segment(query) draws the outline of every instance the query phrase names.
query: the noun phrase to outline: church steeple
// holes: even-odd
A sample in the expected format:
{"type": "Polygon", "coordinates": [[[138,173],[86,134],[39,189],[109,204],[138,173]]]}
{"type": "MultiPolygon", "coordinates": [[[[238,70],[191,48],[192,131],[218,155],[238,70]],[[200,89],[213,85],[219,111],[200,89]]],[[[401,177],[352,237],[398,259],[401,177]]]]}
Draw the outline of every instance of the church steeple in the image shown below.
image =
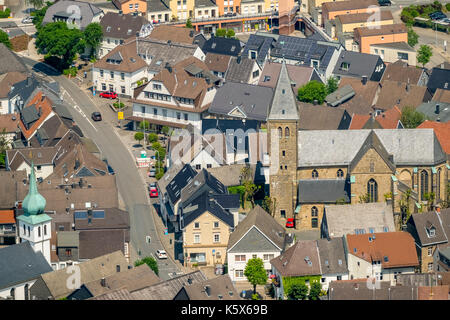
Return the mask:
{"type": "Polygon", "coordinates": [[[46,201],[44,197],[38,192],[35,174],[34,169],[34,164],[32,161],[29,187],[29,191],[22,204],[22,207],[26,216],[42,214],[44,211],[46,205],[46,201]]]}
{"type": "Polygon", "coordinates": [[[267,120],[299,120],[298,109],[297,105],[296,98],[292,90],[291,81],[289,77],[285,61],[283,61],[274,94],[269,115],[267,120]]]}

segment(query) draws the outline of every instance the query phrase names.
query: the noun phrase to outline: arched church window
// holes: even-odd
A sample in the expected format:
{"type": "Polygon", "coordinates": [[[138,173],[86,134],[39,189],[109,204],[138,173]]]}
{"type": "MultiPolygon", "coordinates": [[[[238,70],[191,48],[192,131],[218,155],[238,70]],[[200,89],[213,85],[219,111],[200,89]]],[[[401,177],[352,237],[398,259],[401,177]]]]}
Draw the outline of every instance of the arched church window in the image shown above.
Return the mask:
{"type": "Polygon", "coordinates": [[[367,193],[369,197],[369,202],[377,202],[378,200],[378,196],[377,183],[373,178],[369,180],[367,186],[367,193]]]}

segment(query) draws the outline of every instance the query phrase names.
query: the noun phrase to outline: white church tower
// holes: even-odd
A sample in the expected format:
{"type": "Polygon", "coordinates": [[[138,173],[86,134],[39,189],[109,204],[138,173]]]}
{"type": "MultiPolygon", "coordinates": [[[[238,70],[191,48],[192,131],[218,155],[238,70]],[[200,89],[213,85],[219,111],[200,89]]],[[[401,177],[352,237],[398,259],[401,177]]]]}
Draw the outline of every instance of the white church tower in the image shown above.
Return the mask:
{"type": "Polygon", "coordinates": [[[43,212],[47,203],[45,199],[38,191],[34,169],[34,165],[32,162],[29,186],[29,191],[22,204],[24,214],[17,217],[19,224],[19,237],[21,238],[21,242],[29,241],[35,252],[41,251],[49,264],[51,264],[50,251],[51,227],[51,220],[53,219],[43,212]]]}

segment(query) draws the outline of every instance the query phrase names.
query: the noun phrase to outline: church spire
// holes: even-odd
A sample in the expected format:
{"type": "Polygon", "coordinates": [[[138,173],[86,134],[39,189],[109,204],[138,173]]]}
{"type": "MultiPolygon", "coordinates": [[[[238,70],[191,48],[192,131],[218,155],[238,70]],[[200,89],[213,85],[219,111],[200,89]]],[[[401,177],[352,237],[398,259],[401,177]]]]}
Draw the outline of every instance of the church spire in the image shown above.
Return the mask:
{"type": "Polygon", "coordinates": [[[29,191],[22,204],[22,206],[25,215],[29,216],[30,215],[35,215],[43,213],[46,205],[46,201],[44,197],[38,192],[35,174],[34,169],[34,164],[32,160],[29,187],[29,191]]]}
{"type": "Polygon", "coordinates": [[[283,60],[279,76],[275,90],[270,112],[267,120],[299,120],[298,109],[297,105],[296,98],[292,90],[291,81],[289,77],[285,61],[283,60]]]}

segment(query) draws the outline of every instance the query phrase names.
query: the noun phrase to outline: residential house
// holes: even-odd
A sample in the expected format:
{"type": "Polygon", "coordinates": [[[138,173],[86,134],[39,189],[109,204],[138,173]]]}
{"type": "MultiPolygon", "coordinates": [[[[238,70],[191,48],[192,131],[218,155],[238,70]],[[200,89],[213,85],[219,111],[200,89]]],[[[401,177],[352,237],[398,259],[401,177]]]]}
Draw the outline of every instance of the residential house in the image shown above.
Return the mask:
{"type": "Polygon", "coordinates": [[[447,243],[446,245],[448,246],[442,248],[438,247],[435,251],[433,257],[433,263],[434,271],[441,272],[447,272],[447,274],[450,270],[450,245],[449,247],[447,243]]]}
{"type": "Polygon", "coordinates": [[[435,67],[431,70],[431,74],[427,84],[427,86],[430,92],[434,95],[438,88],[439,89],[450,90],[449,82],[450,74],[450,69],[444,69],[435,67]]]}
{"type": "MultiPolygon", "coordinates": [[[[65,298],[71,294],[75,288],[73,287],[67,286],[67,282],[72,275],[71,273],[67,273],[67,270],[63,269],[50,272],[51,268],[47,273],[41,274],[30,289],[30,295],[33,300],[57,300],[65,298]]],[[[123,270],[127,270],[128,264],[122,252],[116,251],[79,264],[80,285],[94,281],[100,281],[100,279],[105,278],[123,270]]]]}
{"type": "Polygon", "coordinates": [[[210,0],[195,0],[194,7],[194,18],[197,19],[205,19],[218,17],[219,15],[218,4],[217,6],[216,1],[210,0]]]}
{"type": "Polygon", "coordinates": [[[8,49],[3,43],[0,43],[0,75],[2,75],[11,72],[17,72],[21,73],[28,74],[29,72],[25,64],[17,55],[17,54],[8,49]]]}
{"type": "Polygon", "coordinates": [[[432,101],[440,102],[445,103],[450,103],[450,90],[440,89],[436,89],[436,90],[433,96],[432,101]]]}
{"type": "Polygon", "coordinates": [[[176,295],[173,300],[240,300],[239,294],[233,284],[228,275],[221,275],[217,277],[199,283],[184,285],[176,295]]]}
{"type": "MultiPolygon", "coordinates": [[[[424,102],[417,107],[416,111],[421,113],[425,115],[430,121],[436,122],[447,123],[450,119],[450,103],[447,103],[435,101],[427,101],[429,102],[424,102]]],[[[434,126],[435,128],[438,126],[434,126]]]]}
{"type": "Polygon", "coordinates": [[[163,25],[155,25],[150,34],[147,38],[150,39],[168,42],[183,44],[193,45],[197,45],[201,48],[206,40],[205,36],[198,32],[193,29],[185,28],[181,28],[176,26],[170,25],[163,25]]]}
{"type": "Polygon", "coordinates": [[[353,77],[359,79],[363,77],[367,77],[367,80],[378,82],[382,77],[385,70],[385,65],[382,59],[377,55],[366,54],[357,52],[347,51],[342,51],[336,63],[336,65],[333,71],[333,75],[339,80],[342,76],[349,77],[353,77]]]}
{"type": "Polygon", "coordinates": [[[12,114],[0,114],[0,134],[6,134],[2,137],[4,137],[9,146],[11,146],[19,130],[18,126],[19,122],[19,115],[14,113],[12,114]]]}
{"type": "Polygon", "coordinates": [[[137,123],[145,120],[159,128],[163,126],[176,127],[180,128],[191,125],[200,130],[202,115],[208,109],[212,102],[216,91],[216,85],[219,79],[212,74],[208,69],[205,63],[195,57],[190,57],[174,65],[167,63],[164,69],[150,80],[147,84],[135,92],[135,96],[132,100],[133,104],[133,116],[127,119],[133,120],[135,129],[137,123]]]}
{"type": "Polygon", "coordinates": [[[270,260],[272,267],[273,282],[275,286],[275,297],[278,299],[284,299],[287,297],[292,281],[288,281],[296,278],[300,281],[309,286],[314,282],[320,282],[322,273],[318,247],[316,241],[297,241],[295,244],[285,251],[281,255],[270,260]]]}
{"type": "Polygon", "coordinates": [[[242,56],[246,56],[251,59],[256,60],[259,65],[264,69],[266,61],[270,61],[270,51],[274,42],[276,42],[276,38],[272,37],[268,35],[267,36],[260,34],[251,34],[246,44],[242,53],[242,56]]]}
{"type": "Polygon", "coordinates": [[[257,85],[259,80],[260,76],[262,70],[256,61],[248,58],[244,56],[240,56],[236,57],[231,57],[229,64],[228,69],[225,75],[225,81],[248,84],[257,85]]]}
{"type": "Polygon", "coordinates": [[[320,281],[322,290],[328,290],[329,285],[332,281],[341,280],[347,280],[349,276],[346,257],[346,250],[343,237],[336,238],[331,238],[316,240],[318,249],[321,266],[321,276],[322,276],[320,281]]]}
{"type": "Polygon", "coordinates": [[[227,82],[218,89],[208,110],[209,113],[220,119],[234,119],[257,120],[263,122],[267,120],[271,100],[273,96],[273,88],[254,85],[230,82],[227,82]]]}
{"type": "Polygon", "coordinates": [[[147,3],[147,10],[148,8],[147,15],[148,19],[154,24],[158,23],[169,22],[172,20],[172,12],[168,4],[167,5],[168,1],[164,0],[148,0],[147,3]]]}
{"type": "Polygon", "coordinates": [[[375,104],[376,109],[383,110],[388,110],[396,106],[401,110],[405,107],[411,107],[416,108],[424,102],[431,100],[431,95],[427,88],[427,87],[410,84],[389,80],[383,80],[380,85],[381,88],[378,95],[378,98],[375,104]]]}
{"type": "Polygon", "coordinates": [[[414,273],[419,264],[413,237],[408,232],[384,232],[382,233],[356,234],[350,234],[346,235],[347,249],[348,247],[347,258],[350,279],[359,279],[369,277],[381,280],[390,281],[391,285],[396,285],[397,274],[414,273]]]}
{"type": "Polygon", "coordinates": [[[349,129],[349,126],[352,120],[352,118],[345,109],[335,108],[331,108],[324,106],[310,104],[308,103],[298,102],[298,110],[300,118],[304,120],[300,123],[299,130],[344,130],[349,129]]]}
{"type": "MultiPolygon", "coordinates": [[[[79,231],[60,231],[56,233],[57,238],[56,245],[56,253],[58,258],[58,262],[64,262],[68,261],[73,263],[79,262],[79,246],[80,248],[79,241],[79,231]]],[[[61,268],[65,267],[66,263],[60,263],[59,266],[61,268]]],[[[59,269],[57,265],[54,269],[55,270],[59,269]]],[[[55,267],[55,264],[52,266],[55,267]]]]}
{"type": "Polygon", "coordinates": [[[341,237],[348,234],[363,234],[387,232],[392,232],[396,230],[394,222],[392,207],[385,203],[379,202],[375,203],[370,203],[330,206],[325,206],[324,212],[321,225],[321,238],[336,237],[341,237]]]}
{"type": "Polygon", "coordinates": [[[112,2],[116,7],[119,10],[124,14],[129,14],[133,13],[137,15],[146,15],[147,13],[147,2],[144,0],[112,0],[112,2]]]}
{"type": "MultiPolygon", "coordinates": [[[[4,73],[0,75],[0,115],[13,113],[15,111],[9,109],[9,102],[8,95],[12,87],[17,83],[26,79],[27,77],[25,73],[14,71],[10,72],[4,73]]],[[[0,50],[1,52],[1,47],[0,50]]]]}
{"type": "Polygon", "coordinates": [[[204,61],[209,70],[216,76],[222,79],[224,79],[230,63],[230,61],[232,57],[228,55],[224,55],[212,53],[207,53],[204,61]]]}
{"type": "Polygon", "coordinates": [[[91,3],[73,0],[64,0],[53,3],[47,10],[43,19],[42,24],[44,26],[49,23],[62,21],[75,24],[83,31],[90,23],[95,22],[99,22],[103,15],[103,11],[91,3]]]}
{"type": "Polygon", "coordinates": [[[362,1],[354,0],[348,1],[326,2],[322,4],[322,13],[321,26],[324,26],[327,21],[335,19],[337,15],[338,16],[362,13],[374,13],[380,11],[378,3],[376,0],[366,0],[362,1]]]}
{"type": "Polygon", "coordinates": [[[240,13],[241,1],[242,0],[238,0],[235,2],[231,2],[223,0],[217,0],[216,3],[218,7],[218,16],[223,16],[224,14],[231,13],[240,13]]]}
{"type": "Polygon", "coordinates": [[[241,0],[241,4],[240,13],[245,16],[246,15],[251,15],[260,14],[265,12],[265,0],[241,0]]]}
{"type": "Polygon", "coordinates": [[[440,212],[434,211],[423,213],[413,213],[407,222],[406,229],[411,234],[414,239],[415,243],[420,265],[420,272],[424,273],[436,271],[436,267],[433,262],[433,256],[439,245],[448,245],[450,233],[450,209],[444,209],[440,212]]]}
{"type": "Polygon", "coordinates": [[[136,36],[145,37],[149,35],[153,27],[145,17],[136,15],[119,13],[108,12],[101,18],[100,23],[102,28],[103,36],[102,41],[98,49],[98,55],[100,59],[120,44],[123,44],[126,39],[136,36]]]}
{"type": "Polygon", "coordinates": [[[17,52],[23,51],[28,49],[28,44],[31,38],[28,34],[24,32],[24,30],[17,25],[16,22],[10,21],[2,21],[0,24],[0,29],[7,34],[13,50],[17,52]]]}
{"type": "Polygon", "coordinates": [[[15,217],[14,210],[0,210],[0,245],[2,246],[7,245],[11,245],[16,243],[16,238],[17,234],[16,229],[16,221],[15,217]]]}
{"type": "Polygon", "coordinates": [[[241,53],[243,46],[240,40],[236,39],[221,37],[217,37],[211,34],[211,38],[206,41],[202,46],[202,50],[205,54],[210,53],[233,56],[236,57],[241,53]]]}
{"type": "Polygon", "coordinates": [[[53,173],[55,159],[58,154],[58,147],[45,147],[43,148],[31,148],[15,149],[7,150],[5,159],[6,165],[6,169],[12,171],[18,171],[25,170],[29,176],[31,170],[31,166],[32,162],[34,162],[36,173],[36,177],[41,180],[46,178],[53,173]]]}
{"type": "MultiPolygon", "coordinates": [[[[294,95],[298,95],[298,89],[312,80],[315,80],[319,82],[323,82],[322,81],[316,70],[313,67],[297,65],[286,65],[289,77],[292,83],[292,88],[294,95]]],[[[260,76],[258,84],[260,86],[265,86],[270,87],[274,89],[277,83],[281,69],[282,63],[274,63],[269,60],[267,64],[265,64],[260,76]]]]}
{"type": "MultiPolygon", "coordinates": [[[[372,8],[368,8],[362,12],[361,11],[358,13],[350,13],[336,15],[333,20],[326,20],[324,24],[325,26],[326,33],[334,39],[338,35],[348,34],[348,35],[352,34],[355,28],[360,27],[375,27],[394,23],[393,17],[391,11],[380,11],[374,7],[372,8]]],[[[338,3],[342,4],[347,1],[341,1],[338,3]]]]}
{"type": "Polygon", "coordinates": [[[383,112],[377,114],[376,112],[368,115],[355,114],[352,116],[350,125],[349,129],[353,130],[358,129],[400,129],[404,128],[401,122],[401,113],[400,109],[395,106],[393,108],[383,112]]]}
{"type": "Polygon", "coordinates": [[[227,246],[229,237],[235,226],[233,214],[221,206],[214,198],[209,196],[207,192],[202,194],[183,208],[180,223],[182,229],[183,249],[183,262],[188,266],[198,265],[214,266],[217,264],[221,264],[225,263],[227,246]]]}
{"type": "Polygon", "coordinates": [[[35,252],[29,242],[26,241],[22,243],[0,248],[0,297],[4,299],[21,300],[31,300],[30,289],[41,275],[45,274],[53,270],[52,269],[42,253],[39,251],[35,252]]]}
{"type": "Polygon", "coordinates": [[[276,222],[272,216],[257,204],[236,227],[234,231],[230,234],[227,251],[228,273],[230,277],[231,281],[247,281],[244,272],[248,260],[255,258],[259,258],[263,260],[265,270],[269,276],[271,269],[270,260],[279,256],[289,245],[292,240],[281,225],[276,222]]]}
{"type": "Polygon", "coordinates": [[[370,49],[371,45],[376,44],[382,43],[403,42],[407,42],[407,29],[406,24],[400,23],[398,24],[383,25],[378,28],[368,27],[359,27],[354,29],[354,39],[359,49],[358,51],[364,53],[370,53],[370,49]]]}
{"type": "Polygon", "coordinates": [[[416,66],[417,60],[417,54],[414,48],[413,48],[406,42],[393,42],[389,43],[377,43],[370,45],[370,54],[378,54],[382,58],[385,63],[394,63],[399,60],[406,63],[410,66],[416,66]]]}
{"type": "MultiPolygon", "coordinates": [[[[6,171],[2,170],[0,173],[0,179],[3,183],[0,184],[0,210],[12,210],[18,207],[18,199],[17,194],[27,185],[28,176],[25,170],[12,172],[13,171],[6,171]]],[[[25,191],[21,191],[25,194],[25,191]]]]}
{"type": "MultiPolygon", "coordinates": [[[[425,69],[416,67],[415,64],[411,64],[400,59],[399,59],[392,63],[388,63],[385,71],[383,75],[382,81],[387,80],[395,81],[420,86],[426,86],[428,82],[429,77],[425,69]]],[[[379,54],[376,51],[375,54],[379,54]]]]}

